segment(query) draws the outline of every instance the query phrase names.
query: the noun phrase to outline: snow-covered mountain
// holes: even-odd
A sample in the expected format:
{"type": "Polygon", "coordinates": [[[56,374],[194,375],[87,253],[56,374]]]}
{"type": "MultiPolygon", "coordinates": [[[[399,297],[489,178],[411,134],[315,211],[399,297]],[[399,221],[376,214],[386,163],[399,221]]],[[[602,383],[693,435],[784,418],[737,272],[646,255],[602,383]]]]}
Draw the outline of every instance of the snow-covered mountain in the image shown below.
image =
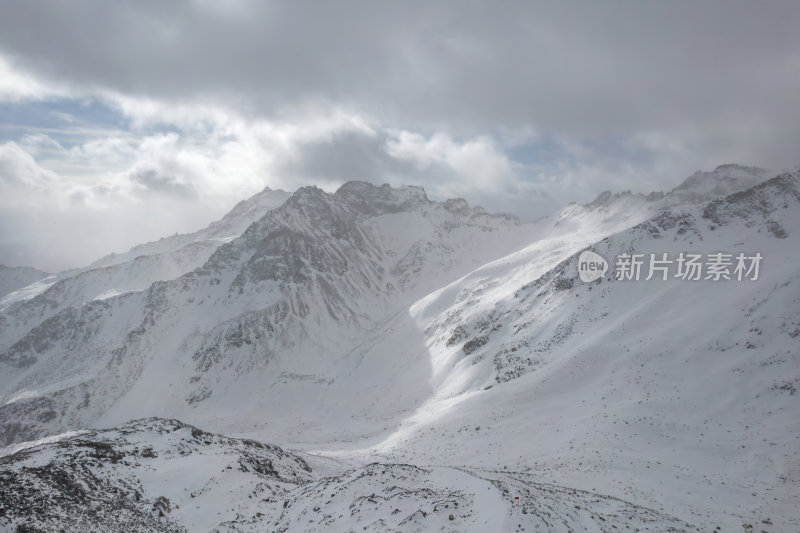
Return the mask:
{"type": "Polygon", "coordinates": [[[26,333],[60,311],[95,300],[100,300],[123,293],[147,289],[153,282],[174,279],[204,264],[216,248],[240,235],[251,224],[260,218],[268,211],[281,205],[291,194],[284,191],[267,189],[240,203],[221,219],[192,234],[179,234],[134,247],[126,253],[109,255],[84,268],[62,272],[51,276],[42,275],[35,278],[36,283],[26,284],[0,299],[0,350],[4,350],[26,333]]]}
{"type": "MultiPolygon", "coordinates": [[[[0,443],[9,445],[88,427],[117,427],[36,446],[6,457],[2,472],[18,475],[29,456],[41,461],[87,461],[75,439],[116,439],[128,419],[155,416],[177,418],[198,426],[300,450],[311,471],[292,488],[281,487],[279,505],[218,496],[228,488],[241,496],[265,481],[257,475],[227,480],[210,492],[226,509],[197,528],[181,513],[156,518],[168,530],[218,527],[220,531],[279,530],[536,530],[711,530],[715,528],[778,531],[797,530],[800,425],[796,416],[800,296],[796,256],[800,210],[800,172],[771,175],[759,169],[728,165],[694,175],[672,191],[647,195],[609,193],[530,224],[470,207],[462,200],[430,201],[421,189],[348,183],[333,194],[304,187],[217,249],[196,269],[143,290],[62,306],[41,322],[24,320],[0,353],[0,443]],[[675,259],[681,254],[732,254],[729,280],[615,280],[615,258],[633,253],[675,259]],[[581,282],[577,273],[579,253],[589,248],[610,262],[609,272],[592,283],[581,282]],[[737,253],[762,256],[758,279],[737,280],[733,270],[737,253]]],[[[109,479],[114,486],[141,484],[152,466],[127,459],[109,479]]],[[[222,465],[228,456],[214,441],[192,444],[210,465],[222,465]]],[[[137,443],[152,440],[150,425],[184,428],[181,422],[134,422],[137,443]]],[[[151,490],[129,513],[151,513],[159,494],[151,490]]],[[[211,487],[216,476],[192,477],[176,466],[177,478],[211,487]]],[[[42,480],[14,477],[13,485],[39,487],[42,480]]],[[[37,487],[15,501],[26,502],[45,490],[37,487]]],[[[0,325],[10,325],[15,312],[4,312],[0,325]]],[[[187,500],[164,494],[183,509],[187,500]]]]}
{"type": "MultiPolygon", "coordinates": [[[[221,243],[227,242],[242,234],[249,225],[263,216],[266,212],[279,206],[290,197],[291,193],[280,189],[274,190],[268,187],[255,195],[236,204],[223,218],[196,232],[188,234],[176,234],[156,241],[135,246],[125,253],[112,253],[92,263],[88,268],[98,268],[121,264],[135,259],[142,256],[156,256],[178,251],[189,245],[198,246],[208,245],[212,251],[221,243]]],[[[186,272],[181,270],[178,275],[186,272]]]]}
{"type": "MultiPolygon", "coordinates": [[[[120,411],[127,420],[132,410],[155,408],[159,414],[174,408],[186,415],[206,413],[210,419],[223,418],[244,401],[254,410],[287,396],[279,385],[287,380],[304,386],[332,380],[349,364],[343,359],[363,335],[445,280],[465,274],[489,257],[500,257],[527,241],[526,227],[513,217],[489,215],[460,201],[431,202],[420,188],[389,189],[351,181],[332,195],[313,187],[304,188],[248,228],[241,236],[219,247],[203,266],[173,281],[155,283],[146,291],[132,292],[66,308],[32,329],[0,356],[5,401],[3,421],[12,425],[3,433],[7,443],[86,424],[100,415],[120,411]],[[152,395],[153,386],[164,391],[164,396],[152,395]]],[[[243,421],[254,415],[241,410],[243,421]]]]}
{"type": "Polygon", "coordinates": [[[699,171],[688,177],[678,186],[667,192],[655,191],[647,194],[605,191],[588,204],[571,204],[552,217],[554,226],[567,228],[578,233],[599,224],[603,227],[615,227],[621,230],[632,226],[666,210],[682,210],[747,189],[776,174],[764,169],[733,164],[723,164],[711,171],[699,171]]]}
{"type": "Polygon", "coordinates": [[[425,401],[368,450],[393,461],[434,461],[443,456],[456,464],[527,466],[536,474],[564,485],[602,487],[609,494],[651,504],[712,530],[713,519],[730,528],[783,517],[778,532],[797,529],[792,512],[800,503],[795,488],[800,470],[800,431],[795,392],[800,382],[800,270],[796,262],[800,241],[800,173],[781,175],[752,188],[683,213],[667,212],[596,242],[588,248],[610,261],[622,253],[668,253],[673,260],[682,252],[763,255],[757,281],[654,279],[643,281],[615,280],[611,271],[595,283],[582,283],[577,272],[579,253],[588,247],[569,240],[545,240],[484,267],[417,302],[402,325],[395,325],[367,351],[377,354],[416,332],[426,350],[418,365],[430,365],[432,392],[425,401]]]}

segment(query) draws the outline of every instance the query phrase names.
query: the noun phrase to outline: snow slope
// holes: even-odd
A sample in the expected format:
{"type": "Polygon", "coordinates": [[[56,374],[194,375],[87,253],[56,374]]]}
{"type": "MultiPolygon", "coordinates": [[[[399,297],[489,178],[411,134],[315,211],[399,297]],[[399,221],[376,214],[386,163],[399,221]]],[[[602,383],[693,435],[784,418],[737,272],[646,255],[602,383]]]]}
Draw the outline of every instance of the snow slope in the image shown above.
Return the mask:
{"type": "Polygon", "coordinates": [[[583,283],[577,276],[578,252],[585,248],[579,242],[545,241],[480,269],[413,304],[398,334],[376,335],[376,344],[364,351],[377,358],[398,339],[421,333],[431,368],[431,396],[404,418],[400,426],[366,448],[337,453],[425,463],[445,459],[452,463],[523,469],[561,485],[586,487],[648,504],[708,529],[718,526],[739,529],[748,524],[770,531],[798,530],[800,431],[795,392],[800,382],[800,270],[796,262],[800,241],[800,174],[784,174],[755,187],[684,213],[667,212],[594,243],[590,248],[610,261],[622,252],[662,253],[699,252],[761,253],[764,258],[758,280],[682,280],[618,281],[610,273],[594,283],[583,283]]]}

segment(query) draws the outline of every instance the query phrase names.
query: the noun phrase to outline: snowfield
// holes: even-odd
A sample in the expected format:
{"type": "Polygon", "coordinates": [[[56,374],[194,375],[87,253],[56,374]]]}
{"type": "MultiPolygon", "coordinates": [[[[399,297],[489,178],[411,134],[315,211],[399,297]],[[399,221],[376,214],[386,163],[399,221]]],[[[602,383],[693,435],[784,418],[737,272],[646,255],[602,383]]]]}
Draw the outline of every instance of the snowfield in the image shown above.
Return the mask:
{"type": "Polygon", "coordinates": [[[54,283],[40,290],[22,286],[0,306],[0,531],[48,531],[72,527],[82,531],[637,531],[800,531],[800,422],[796,391],[800,384],[800,235],[800,174],[725,165],[692,176],[671,192],[646,195],[604,193],[588,205],[575,204],[531,224],[471,207],[464,200],[430,201],[421,189],[350,182],[331,195],[311,186],[283,196],[267,190],[204,231],[140,247],[77,272],[56,274],[54,283]],[[652,279],[628,280],[615,277],[615,257],[629,255],[734,254],[729,279],[652,279]],[[589,249],[609,261],[609,272],[589,284],[578,277],[578,256],[589,249]],[[738,253],[762,256],[757,279],[737,280],[733,270],[738,253]]]}

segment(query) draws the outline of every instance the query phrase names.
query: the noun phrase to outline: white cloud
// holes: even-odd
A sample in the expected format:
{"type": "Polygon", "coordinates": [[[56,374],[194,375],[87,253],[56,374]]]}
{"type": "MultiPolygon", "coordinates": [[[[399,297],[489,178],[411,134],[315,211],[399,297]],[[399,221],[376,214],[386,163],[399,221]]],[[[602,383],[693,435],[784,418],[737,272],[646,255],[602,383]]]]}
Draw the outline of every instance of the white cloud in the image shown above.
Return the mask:
{"type": "Polygon", "coordinates": [[[54,173],[40,167],[29,153],[14,142],[8,142],[0,145],[0,185],[3,189],[3,196],[6,202],[15,190],[38,191],[45,191],[55,183],[57,179],[54,173]]]}
{"type": "Polygon", "coordinates": [[[41,83],[33,77],[20,72],[11,65],[9,61],[0,54],[0,102],[13,102],[30,99],[40,99],[46,96],[49,92],[45,85],[41,83]]]}
{"type": "Polygon", "coordinates": [[[453,140],[447,133],[439,132],[426,139],[423,135],[406,131],[395,132],[386,144],[386,150],[392,157],[413,162],[422,171],[438,166],[444,169],[444,179],[436,185],[437,193],[446,196],[463,195],[497,194],[508,190],[516,180],[514,164],[492,140],[484,135],[460,143],[453,140]]]}
{"type": "Polygon", "coordinates": [[[40,133],[33,134],[25,134],[19,143],[29,152],[34,155],[39,153],[51,151],[61,151],[65,149],[59,143],[48,135],[40,133]]]}
{"type": "MultiPolygon", "coordinates": [[[[479,197],[500,204],[509,186],[522,190],[511,162],[489,138],[481,137],[459,142],[440,132],[428,138],[406,131],[387,130],[371,118],[338,110],[308,112],[283,120],[246,120],[234,114],[195,108],[175,120],[207,123],[208,129],[161,133],[106,132],[103,137],[91,137],[68,149],[44,133],[26,134],[20,144],[8,143],[0,148],[0,165],[6,182],[17,184],[0,202],[0,220],[18,229],[1,243],[8,250],[11,242],[24,245],[29,262],[49,270],[81,265],[113,250],[119,251],[138,243],[180,231],[192,231],[217,218],[238,201],[268,186],[292,189],[314,182],[331,190],[350,179],[425,185],[434,197],[465,196],[474,202],[479,197]],[[15,207],[27,203],[36,205],[39,216],[15,207]],[[53,258],[54,250],[60,250],[61,259],[53,258]]],[[[142,119],[141,128],[153,126],[142,119]]]]}

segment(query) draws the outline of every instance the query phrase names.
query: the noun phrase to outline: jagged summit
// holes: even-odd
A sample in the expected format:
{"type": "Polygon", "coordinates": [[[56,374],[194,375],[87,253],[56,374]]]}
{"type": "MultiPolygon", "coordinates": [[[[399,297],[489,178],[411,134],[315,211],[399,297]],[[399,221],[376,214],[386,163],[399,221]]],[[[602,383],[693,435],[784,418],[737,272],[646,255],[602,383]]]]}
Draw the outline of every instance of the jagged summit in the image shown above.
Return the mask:
{"type": "Polygon", "coordinates": [[[471,207],[464,198],[451,198],[438,202],[429,199],[423,187],[415,186],[405,186],[393,187],[388,184],[383,184],[379,186],[363,181],[350,181],[341,186],[336,192],[335,196],[344,200],[347,204],[355,209],[359,214],[372,217],[381,215],[417,211],[423,209],[434,209],[438,207],[451,214],[461,217],[478,219],[483,218],[503,219],[510,222],[518,222],[518,218],[512,215],[501,213],[489,213],[481,206],[471,207]]]}
{"type": "Polygon", "coordinates": [[[388,183],[378,186],[362,181],[351,181],[344,184],[335,192],[335,196],[342,199],[363,214],[373,216],[380,214],[407,211],[429,204],[430,201],[422,187],[412,186],[391,187],[388,183]]]}
{"type": "Polygon", "coordinates": [[[765,169],[736,164],[724,164],[718,166],[712,171],[698,171],[688,177],[678,186],[673,189],[667,194],[683,201],[695,202],[700,201],[707,201],[714,197],[727,195],[753,186],[775,174],[765,169]]]}

